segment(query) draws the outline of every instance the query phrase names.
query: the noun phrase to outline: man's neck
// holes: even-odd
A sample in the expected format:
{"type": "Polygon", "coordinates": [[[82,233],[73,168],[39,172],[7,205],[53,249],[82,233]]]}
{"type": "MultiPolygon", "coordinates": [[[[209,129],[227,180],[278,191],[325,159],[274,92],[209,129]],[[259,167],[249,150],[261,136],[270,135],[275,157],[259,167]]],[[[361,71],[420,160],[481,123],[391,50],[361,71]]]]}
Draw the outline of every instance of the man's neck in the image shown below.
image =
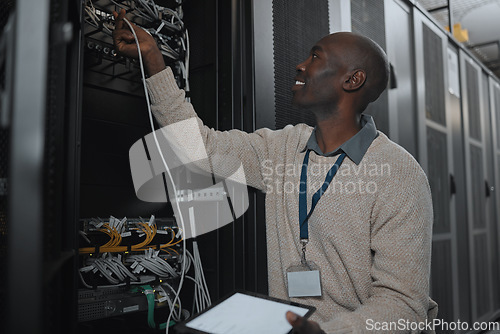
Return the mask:
{"type": "Polygon", "coordinates": [[[345,116],[337,114],[327,118],[321,119],[317,118],[316,133],[316,139],[320,149],[324,153],[332,152],[356,134],[361,128],[360,120],[362,116],[358,114],[345,116]]]}

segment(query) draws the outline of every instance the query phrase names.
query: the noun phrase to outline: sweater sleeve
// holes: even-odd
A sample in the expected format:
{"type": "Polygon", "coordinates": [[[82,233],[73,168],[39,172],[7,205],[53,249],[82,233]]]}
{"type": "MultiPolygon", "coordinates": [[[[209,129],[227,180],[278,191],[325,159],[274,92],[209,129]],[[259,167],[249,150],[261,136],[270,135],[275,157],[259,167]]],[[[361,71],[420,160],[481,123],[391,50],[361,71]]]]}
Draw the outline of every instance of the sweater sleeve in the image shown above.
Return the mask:
{"type": "MultiPolygon", "coordinates": [[[[269,148],[275,138],[279,136],[280,131],[272,131],[268,129],[260,129],[251,134],[239,130],[217,131],[207,127],[197,115],[191,103],[185,101],[185,92],[178,87],[171,70],[168,66],[164,71],[158,73],[146,80],[152,106],[152,112],[161,126],[168,127],[177,123],[182,125],[173,128],[180,133],[182,147],[188,148],[199,141],[193,139],[200,136],[205,146],[206,155],[210,162],[211,172],[220,177],[226,178],[236,172],[240,166],[243,166],[246,184],[261,190],[265,190],[263,165],[266,159],[269,159],[269,148]]],[[[196,150],[200,150],[199,146],[196,150]]]]}
{"type": "Polygon", "coordinates": [[[337,314],[327,322],[320,325],[326,333],[417,333],[429,330],[424,324],[437,316],[437,305],[429,297],[429,283],[433,216],[431,194],[426,176],[415,161],[410,167],[391,176],[390,186],[381,191],[379,198],[373,209],[371,227],[371,242],[372,262],[371,269],[372,283],[370,297],[352,312],[344,312],[337,314]]]}

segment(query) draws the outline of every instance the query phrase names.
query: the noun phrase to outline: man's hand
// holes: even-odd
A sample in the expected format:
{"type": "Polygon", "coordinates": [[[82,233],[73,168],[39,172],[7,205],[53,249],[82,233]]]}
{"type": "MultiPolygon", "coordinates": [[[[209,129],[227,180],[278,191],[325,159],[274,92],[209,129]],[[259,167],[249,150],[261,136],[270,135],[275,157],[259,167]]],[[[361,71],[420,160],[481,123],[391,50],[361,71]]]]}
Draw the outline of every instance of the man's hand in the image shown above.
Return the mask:
{"type": "MultiPolygon", "coordinates": [[[[133,24],[131,24],[137,36],[139,43],[144,64],[149,75],[151,76],[165,69],[165,64],[161,53],[153,37],[141,28],[133,24]]],[[[123,56],[137,59],[138,55],[137,46],[133,34],[130,30],[129,26],[125,23],[124,18],[126,13],[124,9],[121,9],[120,13],[114,12],[112,13],[115,18],[115,29],[113,33],[113,39],[116,51],[123,56]]]]}
{"type": "Polygon", "coordinates": [[[292,312],[288,311],[286,314],[287,321],[292,325],[295,334],[325,334],[325,333],[316,322],[307,320],[292,312]]]}

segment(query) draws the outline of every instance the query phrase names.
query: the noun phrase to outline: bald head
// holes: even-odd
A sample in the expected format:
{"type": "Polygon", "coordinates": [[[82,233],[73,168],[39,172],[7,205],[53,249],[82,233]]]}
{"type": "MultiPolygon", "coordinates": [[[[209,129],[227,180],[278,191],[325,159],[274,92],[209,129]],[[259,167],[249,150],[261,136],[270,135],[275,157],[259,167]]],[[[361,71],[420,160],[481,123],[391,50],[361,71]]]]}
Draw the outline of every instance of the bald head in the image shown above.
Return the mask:
{"type": "Polygon", "coordinates": [[[361,70],[365,72],[366,76],[364,84],[359,89],[362,94],[365,106],[377,99],[387,86],[389,75],[389,64],[384,50],[377,44],[369,38],[354,33],[346,32],[340,32],[328,35],[321,39],[320,43],[326,46],[329,52],[334,52],[342,61],[345,66],[347,71],[361,70]]]}

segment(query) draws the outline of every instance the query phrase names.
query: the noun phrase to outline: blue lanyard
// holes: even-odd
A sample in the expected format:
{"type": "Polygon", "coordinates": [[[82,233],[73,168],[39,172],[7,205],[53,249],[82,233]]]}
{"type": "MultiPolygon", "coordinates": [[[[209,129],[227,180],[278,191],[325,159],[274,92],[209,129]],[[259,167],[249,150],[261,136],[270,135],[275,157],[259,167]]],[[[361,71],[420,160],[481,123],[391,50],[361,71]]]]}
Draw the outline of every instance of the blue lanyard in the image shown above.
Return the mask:
{"type": "Polygon", "coordinates": [[[328,172],[322,187],[312,196],[311,210],[307,214],[307,170],[310,150],[307,150],[303,162],[300,181],[299,194],[299,215],[300,237],[302,241],[308,241],[308,220],[313,212],[319,200],[326,190],[340,167],[346,155],[344,152],[339,156],[335,163],[328,172]]]}

